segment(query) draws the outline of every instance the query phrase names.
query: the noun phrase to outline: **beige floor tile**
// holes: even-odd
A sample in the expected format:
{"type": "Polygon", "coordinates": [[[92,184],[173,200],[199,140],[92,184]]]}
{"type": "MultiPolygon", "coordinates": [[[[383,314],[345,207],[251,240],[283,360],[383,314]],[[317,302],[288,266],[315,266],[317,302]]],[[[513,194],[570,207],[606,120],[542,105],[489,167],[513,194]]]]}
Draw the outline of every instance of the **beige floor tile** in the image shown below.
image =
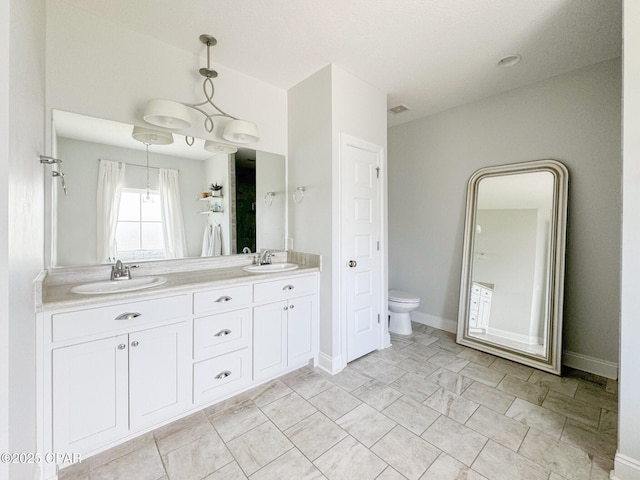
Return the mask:
{"type": "Polygon", "coordinates": [[[525,438],[519,451],[521,455],[545,467],[554,472],[571,480],[583,480],[589,478],[591,467],[591,460],[587,453],[565,442],[558,440],[535,429],[530,429],[525,438]]]}
{"type": "Polygon", "coordinates": [[[373,378],[385,384],[389,384],[392,383],[407,373],[404,369],[400,368],[393,363],[390,363],[385,360],[382,360],[374,365],[376,366],[372,368],[366,373],[373,378]]]}
{"type": "Polygon", "coordinates": [[[395,422],[366,404],[363,404],[337,420],[336,423],[365,446],[370,447],[381,438],[397,424],[395,422]]]}
{"type": "Polygon", "coordinates": [[[476,350],[470,348],[464,347],[462,351],[457,354],[458,357],[465,359],[482,366],[488,367],[496,360],[495,356],[476,350]]]}
{"type": "Polygon", "coordinates": [[[248,395],[257,407],[262,407],[292,392],[291,388],[283,382],[279,380],[274,380],[249,391],[248,395]]]}
{"type": "Polygon", "coordinates": [[[435,348],[429,347],[434,342],[439,340],[435,337],[428,336],[431,342],[427,345],[419,343],[414,343],[410,345],[403,348],[402,352],[408,354],[410,359],[423,362],[427,361],[434,355],[442,351],[442,350],[435,348]]]}
{"type": "Polygon", "coordinates": [[[507,375],[500,383],[497,387],[497,389],[516,396],[536,405],[541,405],[546,397],[549,390],[546,386],[540,385],[518,379],[507,375]]]}
{"type": "Polygon", "coordinates": [[[517,378],[521,380],[527,381],[533,372],[533,368],[520,364],[501,358],[497,358],[490,366],[491,369],[517,378]]]}
{"type": "Polygon", "coordinates": [[[378,480],[406,480],[406,477],[401,474],[391,467],[389,466],[375,479],[378,480]]]}
{"type": "Polygon", "coordinates": [[[529,428],[525,425],[517,421],[495,412],[481,405],[464,425],[479,432],[500,444],[517,452],[529,428]]]}
{"type": "Polygon", "coordinates": [[[247,480],[247,478],[242,471],[238,464],[234,461],[229,463],[206,477],[202,480],[247,480]]]}
{"type": "Polygon", "coordinates": [[[135,438],[117,446],[92,456],[88,459],[90,467],[90,469],[94,469],[102,465],[110,462],[116,459],[147,446],[154,446],[154,437],[152,432],[151,432],[135,438]]]}
{"type": "Polygon", "coordinates": [[[422,332],[415,332],[414,337],[414,342],[422,346],[429,346],[433,344],[439,340],[439,338],[430,334],[422,332]]]}
{"type": "Polygon", "coordinates": [[[613,459],[617,448],[617,436],[610,435],[592,427],[587,426],[582,423],[572,420],[568,420],[562,433],[561,440],[562,440],[578,447],[590,454],[613,459]]]}
{"type": "Polygon", "coordinates": [[[377,358],[386,360],[390,362],[400,362],[408,358],[408,354],[402,351],[402,347],[391,346],[391,347],[381,350],[376,351],[370,354],[371,355],[377,357],[377,358]]]}
{"type": "Polygon", "coordinates": [[[157,429],[153,432],[160,455],[166,454],[170,451],[192,442],[196,439],[215,431],[204,412],[201,411],[197,413],[174,422],[164,427],[157,429]]]}
{"type": "Polygon", "coordinates": [[[286,385],[297,392],[302,397],[306,399],[316,395],[333,386],[333,383],[323,375],[319,374],[314,371],[309,370],[289,380],[285,380],[286,385]]]}
{"type": "Polygon", "coordinates": [[[442,416],[431,425],[421,436],[430,443],[465,465],[469,466],[471,465],[487,442],[487,437],[445,416],[442,416]]]}
{"type": "Polygon", "coordinates": [[[332,420],[335,420],[352,410],[363,402],[337,386],[332,387],[309,399],[310,403],[332,420]]]}
{"type": "Polygon", "coordinates": [[[275,460],[262,468],[251,476],[251,480],[319,480],[325,478],[319,470],[301,453],[295,449],[291,449],[275,460]]]}
{"type": "Polygon", "coordinates": [[[237,437],[263,423],[268,421],[267,416],[250,400],[245,400],[244,402],[236,405],[235,407],[224,410],[210,417],[209,420],[223,440],[227,442],[237,437]]]}
{"type": "Polygon", "coordinates": [[[185,445],[162,456],[166,471],[170,480],[188,480],[196,478],[202,478],[234,460],[219,435],[214,432],[197,439],[190,443],[185,445]]]}
{"type": "Polygon", "coordinates": [[[419,402],[408,396],[404,395],[382,411],[383,414],[395,421],[417,435],[421,435],[440,415],[440,413],[419,402]]]}
{"type": "Polygon", "coordinates": [[[440,388],[439,386],[427,380],[423,377],[412,373],[408,373],[397,380],[390,385],[391,387],[412,398],[417,401],[422,402],[440,388]]]}
{"type": "Polygon", "coordinates": [[[320,457],[313,462],[325,476],[329,480],[344,480],[348,479],[369,480],[375,479],[387,466],[385,462],[375,455],[352,437],[347,437],[340,442],[320,457]]]}
{"type": "Polygon", "coordinates": [[[89,480],[89,461],[84,461],[74,464],[70,465],[63,469],[58,472],[58,480],[89,480]]]}
{"type": "Polygon", "coordinates": [[[592,405],[600,407],[610,411],[618,411],[618,401],[617,394],[611,393],[606,391],[605,387],[601,387],[597,385],[582,381],[581,381],[578,386],[575,393],[574,398],[583,401],[592,405]]]}
{"type": "Polygon", "coordinates": [[[534,370],[528,380],[531,383],[542,386],[559,393],[562,393],[568,396],[573,396],[577,389],[579,382],[577,378],[561,377],[537,370],[534,370]]]}
{"type": "Polygon", "coordinates": [[[267,422],[228,442],[227,446],[242,469],[245,474],[249,476],[264,466],[280,456],[293,447],[292,443],[277,429],[273,423],[267,422]]]}
{"type": "Polygon", "coordinates": [[[284,430],[294,425],[303,419],[311,415],[318,410],[306,400],[296,393],[293,392],[269,404],[262,408],[263,413],[268,416],[270,420],[282,430],[284,430]]]}
{"type": "MultiPolygon", "coordinates": [[[[327,374],[327,375],[331,382],[349,392],[354,390],[371,381],[371,378],[363,373],[353,369],[346,368],[337,374],[333,376],[327,374]]],[[[381,360],[378,357],[377,360],[381,360]]]]}
{"type": "Polygon", "coordinates": [[[571,419],[579,421],[590,426],[597,427],[600,419],[600,408],[592,406],[585,402],[568,397],[562,394],[550,390],[542,405],[543,407],[561,414],[571,419]]]}
{"type": "Polygon", "coordinates": [[[157,480],[165,475],[165,473],[160,455],[154,445],[148,445],[136,450],[135,450],[108,463],[102,465],[90,471],[90,478],[97,480],[157,480]]]}
{"type": "Polygon", "coordinates": [[[503,392],[479,382],[474,382],[465,389],[461,395],[466,398],[495,411],[503,414],[507,411],[514,401],[516,397],[513,395],[503,392]]]}
{"type": "Polygon", "coordinates": [[[379,358],[372,356],[368,354],[353,361],[348,364],[348,368],[357,370],[365,372],[371,367],[378,362],[381,361],[379,358]]]}
{"type": "Polygon", "coordinates": [[[419,480],[487,480],[487,478],[472,470],[467,466],[448,455],[443,453],[438,458],[429,468],[425,474],[419,480]]]}
{"type": "Polygon", "coordinates": [[[440,368],[439,369],[427,377],[426,380],[440,386],[447,390],[460,395],[475,381],[469,378],[456,373],[450,369],[440,368]]]}
{"type": "Polygon", "coordinates": [[[453,353],[448,351],[441,351],[432,356],[429,360],[429,362],[456,373],[460,372],[463,368],[469,364],[469,361],[459,357],[453,353]]]}
{"type": "Polygon", "coordinates": [[[397,363],[398,367],[405,371],[416,375],[425,378],[441,368],[431,363],[430,364],[428,360],[410,357],[402,361],[397,363]]]}
{"type": "Polygon", "coordinates": [[[423,402],[427,406],[461,423],[465,423],[468,419],[479,406],[478,404],[447,390],[442,387],[423,402]]]}
{"type": "Polygon", "coordinates": [[[605,433],[613,436],[617,436],[618,428],[618,413],[602,409],[598,429],[605,433]]]}
{"type": "Polygon", "coordinates": [[[489,440],[472,466],[472,469],[483,475],[490,480],[547,480],[549,476],[549,471],[541,466],[501,445],[489,440]]]}
{"type": "Polygon", "coordinates": [[[399,398],[402,394],[396,390],[376,380],[372,380],[353,391],[353,395],[374,408],[378,410],[382,410],[399,398]]]}
{"type": "Polygon", "coordinates": [[[485,384],[489,386],[494,387],[498,385],[505,375],[503,373],[492,370],[488,367],[484,367],[480,365],[471,362],[458,373],[467,377],[485,384]]]}
{"type": "Polygon", "coordinates": [[[306,418],[284,432],[285,434],[302,453],[309,459],[314,460],[345,437],[348,433],[338,426],[324,415],[317,411],[316,413],[306,418]]]}
{"type": "Polygon", "coordinates": [[[616,380],[611,379],[607,379],[605,390],[606,391],[613,394],[618,395],[618,381],[616,380]]]}
{"type": "Polygon", "coordinates": [[[409,335],[404,335],[396,334],[390,331],[390,339],[391,345],[395,348],[401,349],[415,342],[415,336],[413,333],[409,335]]]}
{"type": "Polygon", "coordinates": [[[594,456],[592,460],[592,466],[591,471],[590,480],[610,480],[610,473],[614,468],[614,464],[613,459],[594,456]]]}
{"type": "Polygon", "coordinates": [[[427,469],[439,455],[440,451],[428,442],[399,425],[395,427],[370,449],[388,464],[400,473],[410,480],[417,480],[427,469]]]}
{"type": "Polygon", "coordinates": [[[506,416],[532,428],[535,428],[559,440],[562,433],[566,420],[564,416],[528,402],[519,398],[517,398],[506,413],[506,416]]]}

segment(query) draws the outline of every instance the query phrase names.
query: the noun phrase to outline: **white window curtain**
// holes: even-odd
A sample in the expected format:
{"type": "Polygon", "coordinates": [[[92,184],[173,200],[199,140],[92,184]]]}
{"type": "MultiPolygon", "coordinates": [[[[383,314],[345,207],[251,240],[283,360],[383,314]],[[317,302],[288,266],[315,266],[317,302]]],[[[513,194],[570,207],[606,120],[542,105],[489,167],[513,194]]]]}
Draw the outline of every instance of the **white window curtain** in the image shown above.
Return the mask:
{"type": "Polygon", "coordinates": [[[121,194],[124,183],[125,167],[124,163],[100,159],[99,166],[97,192],[97,259],[99,263],[112,262],[118,257],[116,238],[116,229],[120,204],[121,194]]]}
{"type": "Polygon", "coordinates": [[[159,184],[161,208],[161,213],[165,251],[165,257],[169,259],[185,257],[187,253],[186,244],[186,238],[183,219],[180,199],[179,176],[179,171],[174,169],[169,169],[159,168],[159,184]]]}

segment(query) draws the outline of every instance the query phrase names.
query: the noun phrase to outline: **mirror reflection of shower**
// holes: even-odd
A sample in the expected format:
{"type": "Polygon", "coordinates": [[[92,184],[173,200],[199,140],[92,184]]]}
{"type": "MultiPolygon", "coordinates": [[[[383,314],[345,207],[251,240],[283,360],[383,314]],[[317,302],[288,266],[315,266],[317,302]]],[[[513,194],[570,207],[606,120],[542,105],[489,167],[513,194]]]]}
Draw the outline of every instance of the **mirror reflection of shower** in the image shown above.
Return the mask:
{"type": "Polygon", "coordinates": [[[235,185],[236,223],[236,252],[242,252],[246,248],[253,252],[256,252],[256,153],[254,150],[239,148],[235,155],[235,173],[236,181],[235,185]]]}

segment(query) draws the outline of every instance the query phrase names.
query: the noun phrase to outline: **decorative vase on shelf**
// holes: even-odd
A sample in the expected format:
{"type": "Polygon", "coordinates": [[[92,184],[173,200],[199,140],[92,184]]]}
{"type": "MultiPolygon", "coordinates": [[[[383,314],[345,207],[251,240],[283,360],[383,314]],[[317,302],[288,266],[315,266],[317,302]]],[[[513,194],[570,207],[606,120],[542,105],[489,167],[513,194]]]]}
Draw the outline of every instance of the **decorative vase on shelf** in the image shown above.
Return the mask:
{"type": "Polygon", "coordinates": [[[215,183],[216,184],[211,184],[211,192],[213,197],[221,197],[222,195],[222,186],[215,183]]]}

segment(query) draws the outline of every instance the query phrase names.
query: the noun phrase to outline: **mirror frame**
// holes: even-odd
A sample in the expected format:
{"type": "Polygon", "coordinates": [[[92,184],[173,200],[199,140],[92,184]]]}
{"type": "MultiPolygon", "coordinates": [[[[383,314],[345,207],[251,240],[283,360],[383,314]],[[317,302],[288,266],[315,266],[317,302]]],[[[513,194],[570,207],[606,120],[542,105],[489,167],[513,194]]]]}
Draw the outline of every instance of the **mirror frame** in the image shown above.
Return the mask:
{"type": "Polygon", "coordinates": [[[467,191],[464,240],[457,333],[457,343],[476,349],[557,375],[561,374],[563,306],[568,186],[568,169],[557,160],[546,159],[482,168],[476,171],[468,180],[467,191]],[[473,266],[479,184],[482,179],[490,177],[520,174],[533,172],[550,172],[554,177],[553,199],[551,219],[549,258],[549,273],[546,285],[550,294],[546,306],[548,314],[545,320],[547,333],[545,353],[541,356],[528,353],[469,335],[469,309],[473,271],[473,266]]]}

